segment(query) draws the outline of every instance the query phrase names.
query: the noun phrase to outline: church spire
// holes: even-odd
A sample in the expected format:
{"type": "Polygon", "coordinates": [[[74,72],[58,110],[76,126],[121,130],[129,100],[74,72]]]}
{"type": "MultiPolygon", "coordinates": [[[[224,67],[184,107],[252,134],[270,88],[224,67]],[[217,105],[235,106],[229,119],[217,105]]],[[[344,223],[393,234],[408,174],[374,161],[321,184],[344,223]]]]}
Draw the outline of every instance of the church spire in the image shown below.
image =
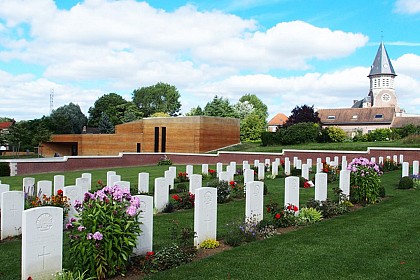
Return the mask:
{"type": "Polygon", "coordinates": [[[368,77],[371,77],[377,75],[391,75],[395,77],[396,75],[390,59],[383,43],[382,41],[379,47],[369,74],[368,77]]]}

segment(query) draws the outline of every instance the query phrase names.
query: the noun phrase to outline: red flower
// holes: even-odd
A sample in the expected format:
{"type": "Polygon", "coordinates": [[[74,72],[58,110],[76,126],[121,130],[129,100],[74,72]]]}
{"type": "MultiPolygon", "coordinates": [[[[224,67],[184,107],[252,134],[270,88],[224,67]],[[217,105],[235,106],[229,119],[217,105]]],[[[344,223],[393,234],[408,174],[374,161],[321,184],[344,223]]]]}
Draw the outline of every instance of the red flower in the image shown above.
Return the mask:
{"type": "Polygon", "coordinates": [[[310,188],[310,186],[309,181],[305,181],[304,184],[304,188],[310,188]]]}
{"type": "Polygon", "coordinates": [[[293,206],[293,209],[296,213],[298,211],[298,207],[297,206],[293,206]]]}
{"type": "Polygon", "coordinates": [[[27,279],[28,280],[32,280],[33,279],[30,275],[27,279]]]}
{"type": "Polygon", "coordinates": [[[175,194],[175,195],[172,196],[172,198],[176,201],[180,200],[180,197],[179,196],[175,194]]]}
{"type": "Polygon", "coordinates": [[[271,208],[269,207],[267,207],[267,212],[270,213],[271,212],[271,208]]]}
{"type": "Polygon", "coordinates": [[[63,195],[63,190],[60,189],[57,191],[57,195],[61,195],[59,196],[63,195]]]}
{"type": "Polygon", "coordinates": [[[276,219],[280,219],[281,217],[280,213],[277,213],[275,216],[276,219]]]}
{"type": "Polygon", "coordinates": [[[207,171],[211,174],[215,173],[216,171],[212,169],[210,169],[207,171]]]}
{"type": "Polygon", "coordinates": [[[154,253],[152,250],[151,252],[147,252],[145,258],[146,260],[150,260],[148,259],[153,258],[154,254],[154,253]]]}

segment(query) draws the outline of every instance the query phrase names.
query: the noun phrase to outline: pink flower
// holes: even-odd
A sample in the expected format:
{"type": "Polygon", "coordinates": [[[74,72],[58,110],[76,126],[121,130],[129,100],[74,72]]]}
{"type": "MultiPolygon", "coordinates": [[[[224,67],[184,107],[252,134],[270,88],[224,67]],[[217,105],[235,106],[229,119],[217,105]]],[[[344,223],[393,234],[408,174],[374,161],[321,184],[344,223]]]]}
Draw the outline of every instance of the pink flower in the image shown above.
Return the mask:
{"type": "Polygon", "coordinates": [[[93,234],[93,239],[98,240],[102,240],[103,236],[100,232],[98,232],[98,231],[93,234]]]}
{"type": "Polygon", "coordinates": [[[91,240],[93,235],[92,233],[88,233],[86,238],[89,240],[91,240]]]}
{"type": "Polygon", "coordinates": [[[134,206],[132,205],[128,207],[126,211],[126,212],[129,216],[133,216],[136,215],[137,211],[137,208],[134,206]]]}
{"type": "Polygon", "coordinates": [[[84,226],[80,225],[78,228],[78,231],[82,231],[86,229],[84,226]]]}

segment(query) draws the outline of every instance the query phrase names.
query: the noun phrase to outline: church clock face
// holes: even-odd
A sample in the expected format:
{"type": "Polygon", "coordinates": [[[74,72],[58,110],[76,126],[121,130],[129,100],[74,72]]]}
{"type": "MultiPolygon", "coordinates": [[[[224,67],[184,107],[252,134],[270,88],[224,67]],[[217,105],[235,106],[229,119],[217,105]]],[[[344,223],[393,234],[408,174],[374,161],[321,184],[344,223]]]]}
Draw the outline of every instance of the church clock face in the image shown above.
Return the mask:
{"type": "Polygon", "coordinates": [[[387,93],[386,93],[382,95],[381,98],[383,102],[389,102],[391,100],[391,96],[387,93]]]}

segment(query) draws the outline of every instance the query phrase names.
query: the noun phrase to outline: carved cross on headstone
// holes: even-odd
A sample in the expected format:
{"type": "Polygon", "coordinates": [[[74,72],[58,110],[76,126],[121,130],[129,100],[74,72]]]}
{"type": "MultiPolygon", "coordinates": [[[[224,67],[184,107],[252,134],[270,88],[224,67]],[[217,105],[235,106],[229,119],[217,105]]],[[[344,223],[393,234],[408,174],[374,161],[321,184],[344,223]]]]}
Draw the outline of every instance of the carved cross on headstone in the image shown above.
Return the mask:
{"type": "Polygon", "coordinates": [[[43,246],[42,254],[38,254],[38,257],[42,257],[43,263],[43,271],[45,268],[45,256],[51,255],[49,254],[51,253],[46,253],[45,251],[45,247],[47,246],[43,246]]]}

